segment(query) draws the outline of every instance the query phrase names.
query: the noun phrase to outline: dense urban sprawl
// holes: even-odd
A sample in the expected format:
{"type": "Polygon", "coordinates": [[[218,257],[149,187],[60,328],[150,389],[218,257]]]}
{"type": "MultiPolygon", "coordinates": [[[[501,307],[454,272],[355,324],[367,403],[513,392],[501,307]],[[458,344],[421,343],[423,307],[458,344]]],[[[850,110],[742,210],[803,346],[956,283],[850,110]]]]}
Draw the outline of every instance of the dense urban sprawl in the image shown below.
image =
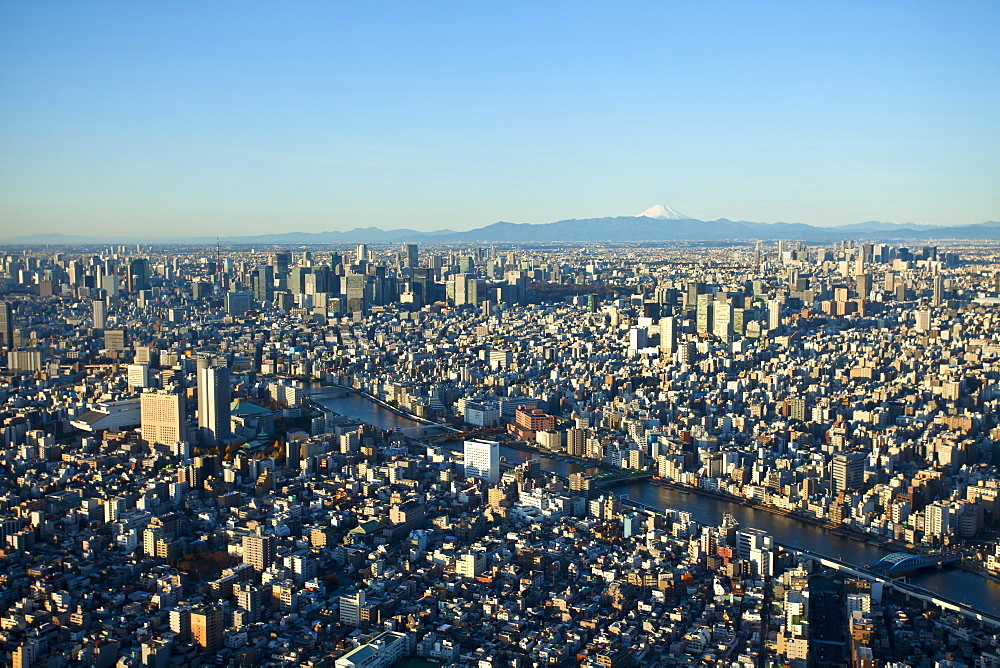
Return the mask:
{"type": "Polygon", "coordinates": [[[0,381],[0,658],[14,666],[199,666],[203,665],[408,666],[920,666],[1000,667],[1000,611],[936,605],[896,579],[927,564],[956,561],[985,582],[1000,575],[1000,551],[993,536],[1000,520],[1000,261],[994,245],[841,243],[829,246],[782,244],[549,245],[496,247],[219,248],[206,246],[7,248],[0,260],[0,342],[7,367],[0,381]],[[838,569],[727,516],[716,526],[702,526],[684,511],[643,507],[614,495],[622,480],[640,480],[762,508],[890,548],[901,557],[838,569]],[[385,430],[336,413],[321,398],[354,392],[416,421],[413,429],[385,430]],[[545,470],[539,457],[517,465],[500,458],[500,444],[590,466],[565,478],[545,470]]]}

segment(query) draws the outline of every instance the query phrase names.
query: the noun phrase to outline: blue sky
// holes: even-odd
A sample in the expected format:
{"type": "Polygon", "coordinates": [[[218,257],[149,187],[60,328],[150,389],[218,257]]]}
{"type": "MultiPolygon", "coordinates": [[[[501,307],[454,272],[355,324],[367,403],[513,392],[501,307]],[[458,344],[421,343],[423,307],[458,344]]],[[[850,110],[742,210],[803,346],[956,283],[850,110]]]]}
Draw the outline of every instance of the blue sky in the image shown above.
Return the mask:
{"type": "Polygon", "coordinates": [[[360,226],[469,229],[498,221],[545,222],[567,218],[633,214],[661,202],[694,217],[837,224],[875,219],[958,224],[1000,219],[1000,3],[922,2],[240,2],[7,2],[0,3],[0,236],[25,232],[211,234],[344,230],[360,226]]]}

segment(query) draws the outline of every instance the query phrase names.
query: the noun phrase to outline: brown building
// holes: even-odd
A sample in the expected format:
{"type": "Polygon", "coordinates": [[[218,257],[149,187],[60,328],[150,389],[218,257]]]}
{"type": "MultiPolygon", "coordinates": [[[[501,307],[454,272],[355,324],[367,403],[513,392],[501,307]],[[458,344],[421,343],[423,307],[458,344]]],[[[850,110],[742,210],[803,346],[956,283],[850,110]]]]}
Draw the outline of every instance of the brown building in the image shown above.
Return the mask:
{"type": "Polygon", "coordinates": [[[177,442],[186,440],[185,418],[186,404],[183,394],[160,392],[145,392],[140,395],[140,415],[142,435],[143,440],[150,444],[157,444],[170,445],[177,442]]]}
{"type": "Polygon", "coordinates": [[[223,612],[221,608],[215,605],[205,605],[192,610],[190,622],[194,644],[206,652],[213,653],[221,649],[223,645],[223,612]]]}

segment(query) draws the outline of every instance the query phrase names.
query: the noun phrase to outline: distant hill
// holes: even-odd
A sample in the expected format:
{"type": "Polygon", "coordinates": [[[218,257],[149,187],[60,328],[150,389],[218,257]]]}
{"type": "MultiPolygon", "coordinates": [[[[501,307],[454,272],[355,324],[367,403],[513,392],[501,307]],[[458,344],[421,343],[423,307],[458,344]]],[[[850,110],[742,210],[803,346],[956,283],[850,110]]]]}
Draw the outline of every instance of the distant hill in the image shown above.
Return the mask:
{"type": "MultiPolygon", "coordinates": [[[[421,232],[409,229],[356,228],[348,231],[304,232],[281,232],[263,235],[219,237],[219,242],[245,244],[318,244],[419,242],[428,243],[494,243],[652,241],[772,241],[781,239],[814,242],[828,242],[850,239],[877,241],[1000,240],[1000,222],[992,221],[971,225],[949,226],[871,221],[834,227],[821,227],[798,223],[762,223],[721,219],[706,221],[686,217],[666,205],[656,205],[639,215],[565,220],[542,224],[499,222],[469,231],[442,230],[431,232],[421,232]]],[[[9,236],[7,243],[30,244],[156,243],[215,243],[215,236],[185,238],[153,237],[122,238],[118,237],[51,234],[9,236]]]]}

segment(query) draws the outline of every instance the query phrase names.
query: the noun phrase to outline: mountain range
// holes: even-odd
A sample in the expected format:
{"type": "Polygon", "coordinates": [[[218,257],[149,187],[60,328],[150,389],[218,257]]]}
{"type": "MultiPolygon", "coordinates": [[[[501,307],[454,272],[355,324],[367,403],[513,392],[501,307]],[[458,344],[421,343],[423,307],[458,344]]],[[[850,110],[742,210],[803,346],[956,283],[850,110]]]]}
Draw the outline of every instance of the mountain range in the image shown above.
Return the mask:
{"type": "MultiPolygon", "coordinates": [[[[313,244],[421,242],[426,243],[511,243],[642,241],[712,241],[783,240],[817,242],[828,242],[850,239],[875,241],[1000,240],[1000,222],[990,221],[978,224],[951,226],[873,221],[832,227],[821,227],[798,223],[762,223],[721,219],[706,221],[690,218],[662,204],[649,208],[638,215],[564,220],[542,224],[499,222],[469,231],[443,230],[428,232],[405,229],[356,228],[348,231],[306,232],[284,232],[260,235],[218,237],[219,241],[229,244],[313,244]]],[[[6,243],[27,244],[175,243],[214,244],[217,237],[157,237],[138,235],[133,237],[48,234],[8,236],[6,243]]]]}

